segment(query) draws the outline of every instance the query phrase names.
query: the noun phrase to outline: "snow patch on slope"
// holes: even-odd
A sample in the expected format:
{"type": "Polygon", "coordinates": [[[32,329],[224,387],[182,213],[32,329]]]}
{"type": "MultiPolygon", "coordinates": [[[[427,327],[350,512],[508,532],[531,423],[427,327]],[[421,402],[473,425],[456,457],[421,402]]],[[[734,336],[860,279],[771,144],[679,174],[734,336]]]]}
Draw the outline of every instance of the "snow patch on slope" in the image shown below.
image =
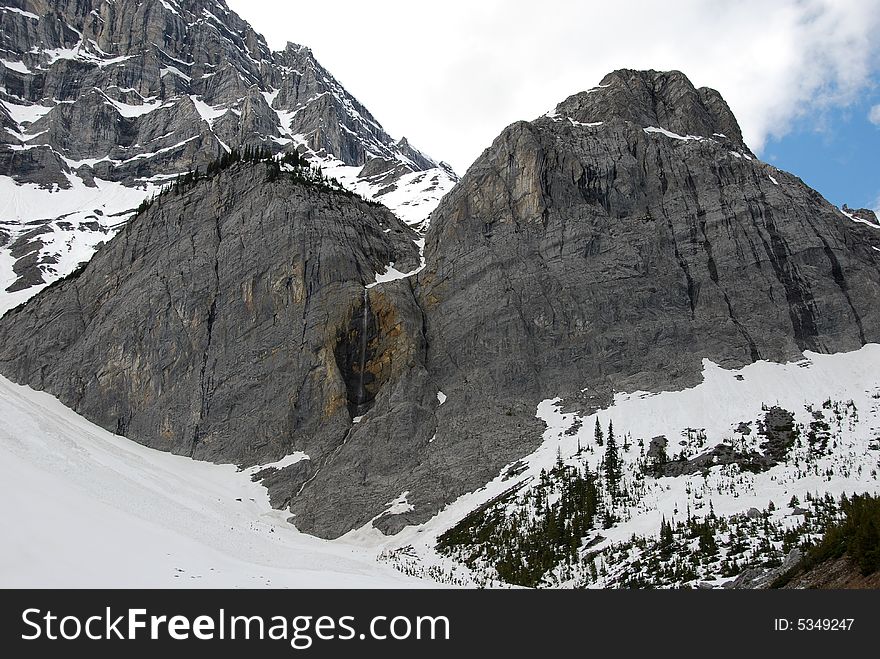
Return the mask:
{"type": "Polygon", "coordinates": [[[26,17],[35,20],[39,20],[39,16],[35,14],[15,7],[5,6],[0,6],[0,11],[5,12],[15,13],[26,17]]]}
{"type": "Polygon", "coordinates": [[[127,104],[113,99],[107,96],[102,91],[102,95],[106,98],[106,103],[114,107],[123,117],[130,118],[139,117],[152,112],[162,107],[167,107],[171,104],[163,104],[162,100],[154,99],[144,99],[144,103],[140,105],[127,104]]]}
{"type": "Polygon", "coordinates": [[[374,562],[373,553],[303,535],[285,521],[285,513],[271,509],[266,490],[232,465],[216,465],[152,450],[96,427],[47,395],[12,383],[0,376],[0,515],[10,531],[0,545],[0,587],[67,587],[152,588],[175,587],[251,588],[258,587],[402,587],[426,585],[374,562]]]}
{"type": "Polygon", "coordinates": [[[134,208],[148,195],[154,192],[159,188],[132,188],[119,183],[95,179],[95,187],[86,186],[78,177],[68,176],[71,188],[63,189],[57,188],[50,190],[31,183],[19,184],[9,177],[0,176],[0,222],[15,221],[28,221],[54,218],[82,210],[100,209],[106,216],[134,208]]]}
{"type": "Polygon", "coordinates": [[[52,110],[54,107],[44,106],[39,104],[21,105],[2,100],[0,102],[12,118],[17,124],[30,123],[36,122],[52,110]]]}
{"type": "Polygon", "coordinates": [[[23,62],[19,61],[15,61],[7,60],[0,58],[0,62],[7,68],[16,72],[26,74],[30,74],[32,73],[23,62]]]}
{"type": "Polygon", "coordinates": [[[861,224],[868,226],[875,229],[880,229],[880,225],[871,222],[858,217],[848,212],[841,209],[837,209],[845,216],[852,221],[861,224]]]}
{"type": "MultiPolygon", "coordinates": [[[[384,183],[384,175],[361,179],[360,174],[363,168],[359,166],[350,166],[333,157],[321,157],[311,152],[308,156],[318,164],[326,175],[336,180],[346,188],[364,197],[381,203],[391,210],[397,217],[410,226],[424,231],[427,227],[428,218],[445,194],[453,187],[458,180],[443,167],[403,174],[398,180],[390,184],[384,183]]],[[[304,143],[303,136],[294,135],[293,140],[299,143],[304,143]]]]}
{"type": "MultiPolygon", "coordinates": [[[[591,444],[596,420],[605,428],[613,422],[624,463],[634,464],[639,456],[638,438],[646,442],[663,434],[675,451],[688,430],[698,429],[705,434],[705,446],[712,447],[736,436],[738,424],[749,421],[754,431],[765,407],[776,405],[794,413],[796,422],[808,425],[813,419],[810,405],[821,409],[824,401],[853,401],[858,410],[857,420],[843,428],[843,439],[830,455],[821,459],[816,471],[803,475],[788,461],[760,473],[729,473],[721,466],[711,468],[708,479],[701,474],[680,477],[646,478],[647,493],[625,521],[600,532],[606,540],[597,548],[638,534],[657,535],[662,517],[678,519],[688,509],[702,515],[710,500],[717,515],[729,515],[767,506],[770,500],[782,505],[794,495],[804,499],[807,493],[880,492],[876,439],[880,430],[880,345],[870,344],[855,352],[829,355],[806,352],[802,361],[780,364],[760,361],[738,370],[726,370],[706,359],[703,363],[703,382],[691,389],[659,393],[638,392],[615,395],[613,406],[589,415],[563,411],[562,398],[547,399],[538,404],[536,415],[546,423],[540,448],[522,460],[515,479],[509,478],[511,464],[502,469],[497,477],[480,490],[462,496],[425,524],[407,527],[393,537],[383,538],[376,529],[364,527],[345,535],[342,540],[357,545],[380,545],[391,563],[400,561],[400,552],[406,548],[404,564],[415,573],[442,573],[449,582],[476,583],[463,566],[435,552],[438,537],[480,506],[518,485],[525,485],[537,478],[542,470],[552,468],[560,455],[564,461],[572,460],[579,447],[591,444]],[[629,452],[622,448],[624,435],[631,436],[629,452]]],[[[603,454],[601,449],[587,455],[591,470],[597,471],[603,454]]]]}
{"type": "Polygon", "coordinates": [[[306,460],[310,460],[310,456],[303,452],[295,452],[275,462],[261,465],[252,466],[247,469],[248,473],[255,474],[263,470],[270,468],[280,470],[306,460]]]}
{"type": "Polygon", "coordinates": [[[0,249],[0,315],[22,303],[54,281],[70,273],[81,263],[90,259],[100,243],[108,241],[115,234],[141,202],[159,191],[162,185],[156,183],[145,184],[137,188],[95,178],[93,187],[88,186],[76,176],[67,175],[70,187],[66,189],[46,189],[30,183],[19,184],[9,177],[0,176],[0,229],[10,235],[7,244],[0,249]],[[43,245],[38,251],[44,283],[21,291],[7,292],[7,288],[19,278],[13,269],[16,260],[9,253],[10,246],[17,238],[39,226],[41,222],[51,230],[38,236],[43,245]]]}
{"type": "Polygon", "coordinates": [[[647,127],[643,129],[646,134],[650,134],[654,133],[663,135],[672,139],[687,141],[694,140],[699,141],[703,139],[703,137],[692,135],[683,136],[660,127],[647,127]]]}
{"type": "Polygon", "coordinates": [[[189,97],[194,104],[201,118],[209,124],[213,128],[214,121],[228,112],[230,108],[212,106],[206,103],[197,96],[195,95],[190,95],[189,97]]]}

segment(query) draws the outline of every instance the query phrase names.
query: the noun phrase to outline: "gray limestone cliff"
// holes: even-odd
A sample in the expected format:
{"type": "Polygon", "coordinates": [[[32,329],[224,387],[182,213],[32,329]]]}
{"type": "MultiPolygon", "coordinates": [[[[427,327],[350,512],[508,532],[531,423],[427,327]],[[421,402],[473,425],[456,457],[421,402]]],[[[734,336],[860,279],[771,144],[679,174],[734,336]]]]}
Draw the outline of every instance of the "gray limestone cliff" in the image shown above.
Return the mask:
{"type": "Polygon", "coordinates": [[[208,459],[259,465],[302,450],[310,459],[260,474],[276,505],[290,508],[299,529],[329,538],[369,523],[388,533],[426,520],[462,494],[479,488],[539,445],[544,428],[535,411],[540,401],[558,397],[581,411],[608,404],[614,391],[681,389],[699,382],[704,358],[730,368],[759,360],[796,359],[803,351],[838,352],[880,340],[880,238],[875,227],[837,210],[799,179],[757,160],[743,142],[736,120],[716,91],[695,88],[682,73],[617,71],[598,87],[565,100],[553,113],[507,127],[435,210],[426,238],[424,270],[408,277],[366,288],[390,261],[403,273],[419,263],[410,233],[379,207],[286,182],[255,185],[254,170],[234,168],[179,197],[163,197],[101,250],[83,272],[45,291],[0,321],[0,373],[50,392],[88,418],[146,444],[208,459]]]}
{"type": "Polygon", "coordinates": [[[380,299],[364,295],[365,287],[390,261],[412,269],[419,264],[416,234],[382,206],[318,186],[295,181],[283,174],[268,182],[265,165],[241,163],[179,192],[166,193],[137,216],[84,267],[5,315],[0,335],[2,371],[35,388],[50,391],[67,405],[103,427],[155,448],[202,459],[243,464],[269,463],[301,450],[317,461],[343,440],[351,425],[351,411],[369,404],[379,379],[393,376],[398,351],[383,351],[389,372],[362,377],[363,318],[372,321],[381,309],[380,299]]]}
{"type": "MultiPolygon", "coordinates": [[[[473,165],[433,214],[425,251],[427,266],[418,276],[414,294],[425,319],[423,363],[411,371],[423,388],[409,389],[411,400],[428,400],[441,390],[447,399],[430,417],[412,419],[421,448],[417,455],[401,452],[393,460],[403,461],[391,486],[376,476],[389,462],[370,450],[376,437],[391,449],[386,417],[378,408],[366,416],[364,433],[342,447],[293,504],[306,529],[331,536],[345,531],[352,523],[334,524],[335,511],[354,509],[366,489],[376,501],[390,502],[405,491],[414,510],[373,522],[387,532],[424,520],[464,492],[477,489],[539,444],[544,425],[534,416],[538,401],[558,397],[584,411],[609,404],[613,392],[683,388],[700,382],[703,358],[733,368],[761,359],[781,361],[797,358],[806,350],[824,352],[848,351],[880,338],[880,234],[873,228],[852,220],[795,177],[757,160],[743,143],[737,121],[716,91],[696,88],[680,73],[620,71],[608,75],[598,88],[566,100],[551,115],[509,126],[473,165]],[[359,481],[364,484],[350,490],[338,484],[359,481]]],[[[363,524],[382,509],[376,507],[356,521],[363,524]]]]}

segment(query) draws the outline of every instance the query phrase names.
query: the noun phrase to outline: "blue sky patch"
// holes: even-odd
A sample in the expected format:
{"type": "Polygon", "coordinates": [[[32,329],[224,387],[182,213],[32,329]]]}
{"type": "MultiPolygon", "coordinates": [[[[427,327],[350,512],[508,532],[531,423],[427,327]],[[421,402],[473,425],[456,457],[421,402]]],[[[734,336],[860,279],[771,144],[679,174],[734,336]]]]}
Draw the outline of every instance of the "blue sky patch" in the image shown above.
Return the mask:
{"type": "Polygon", "coordinates": [[[843,108],[830,108],[822,114],[799,118],[791,131],[781,138],[769,138],[760,156],[763,160],[798,176],[837,206],[847,203],[850,207],[880,209],[880,113],[880,109],[874,111],[873,119],[878,123],[873,123],[869,117],[873,108],[880,107],[880,91],[875,87],[855,103],[843,108]]]}

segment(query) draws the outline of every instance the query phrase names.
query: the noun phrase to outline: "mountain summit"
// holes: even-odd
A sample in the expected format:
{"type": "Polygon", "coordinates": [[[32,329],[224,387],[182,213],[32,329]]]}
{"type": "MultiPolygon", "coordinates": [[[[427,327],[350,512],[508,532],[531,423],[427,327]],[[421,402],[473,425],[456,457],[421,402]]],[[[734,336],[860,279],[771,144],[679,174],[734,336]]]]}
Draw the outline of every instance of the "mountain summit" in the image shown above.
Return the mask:
{"type": "Polygon", "coordinates": [[[591,123],[615,120],[624,121],[645,128],[660,128],[679,135],[712,138],[721,143],[727,142],[732,147],[753,156],[745,144],[737,121],[727,104],[718,92],[707,87],[695,88],[688,78],[679,71],[660,72],[623,69],[608,74],[597,87],[574,95],[559,104],[554,113],[581,123],[591,123]]]}

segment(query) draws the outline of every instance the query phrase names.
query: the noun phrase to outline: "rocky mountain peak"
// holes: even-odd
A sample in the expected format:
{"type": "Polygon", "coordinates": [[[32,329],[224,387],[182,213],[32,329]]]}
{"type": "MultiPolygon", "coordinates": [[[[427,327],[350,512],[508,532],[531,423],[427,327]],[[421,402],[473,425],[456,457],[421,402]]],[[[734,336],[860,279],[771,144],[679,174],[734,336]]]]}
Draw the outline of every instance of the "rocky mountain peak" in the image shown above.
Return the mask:
{"type": "Polygon", "coordinates": [[[851,208],[845,203],[842,207],[842,212],[852,219],[869,223],[875,225],[880,226],[880,221],[877,216],[876,212],[870,209],[864,208],[855,209],[851,208]]]}
{"type": "Polygon", "coordinates": [[[304,52],[310,54],[312,53],[312,49],[307,46],[293,42],[287,40],[285,47],[281,52],[284,53],[299,53],[304,52]]]}
{"type": "Polygon", "coordinates": [[[598,86],[570,97],[558,105],[555,112],[581,123],[608,122],[618,120],[628,121],[643,128],[660,128],[682,136],[696,136],[727,140],[731,147],[751,155],[743,140],[738,122],[725,101],[717,91],[706,87],[696,88],[681,71],[664,71],[620,69],[607,74],[598,86]]]}
{"type": "Polygon", "coordinates": [[[178,175],[207,166],[234,149],[257,148],[279,155],[296,151],[362,197],[383,203],[413,226],[422,223],[457,178],[453,170],[403,141],[393,139],[374,116],[323,67],[308,47],[292,43],[274,53],[263,37],[220,0],[58,0],[4,0],[0,8],[0,222],[0,251],[11,256],[0,269],[0,310],[11,308],[44,285],[71,271],[123,225],[140,202],[153,196],[178,175]],[[4,299],[3,293],[17,292],[15,299],[4,299]]]}

